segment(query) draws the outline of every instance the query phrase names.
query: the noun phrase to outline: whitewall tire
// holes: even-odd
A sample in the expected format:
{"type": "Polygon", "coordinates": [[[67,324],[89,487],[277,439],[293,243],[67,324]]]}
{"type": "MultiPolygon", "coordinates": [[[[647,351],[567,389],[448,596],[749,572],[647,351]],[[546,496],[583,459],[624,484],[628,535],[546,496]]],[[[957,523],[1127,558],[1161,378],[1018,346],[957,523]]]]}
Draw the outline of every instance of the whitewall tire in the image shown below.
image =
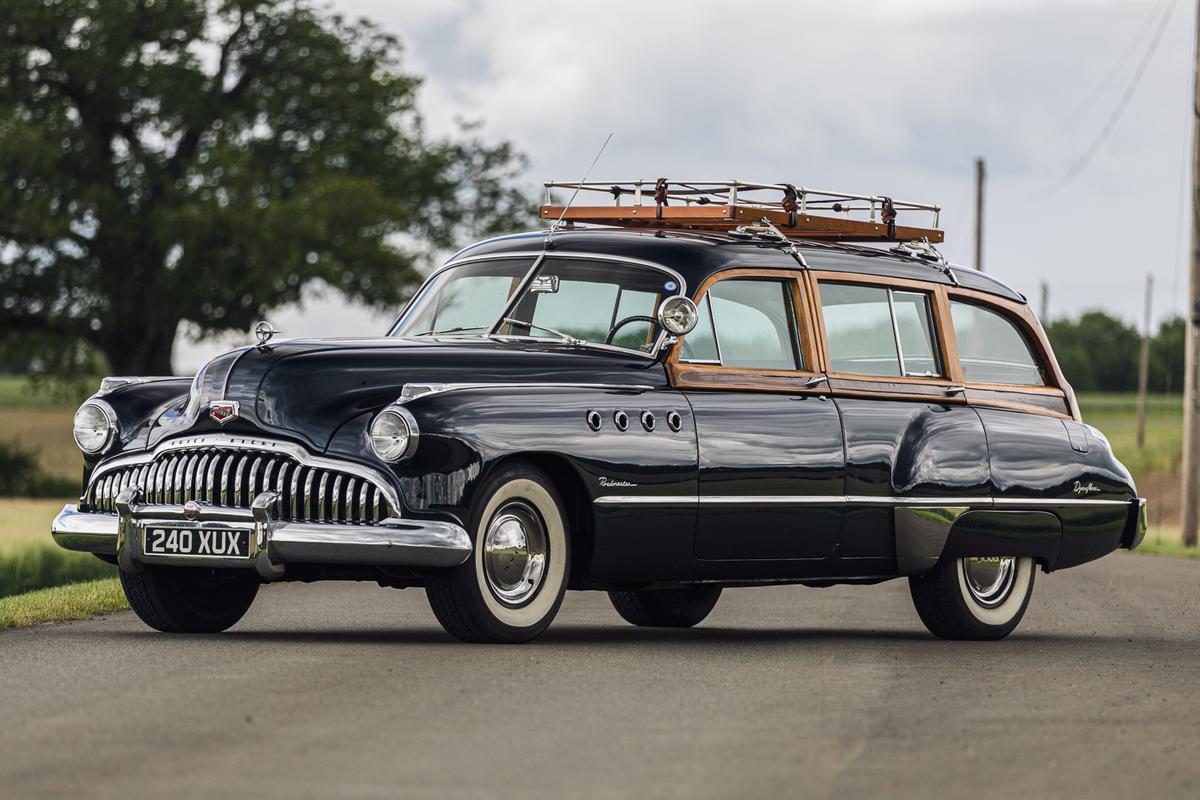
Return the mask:
{"type": "Polygon", "coordinates": [[[548,627],[561,605],[566,586],[570,554],[569,536],[561,499],[546,474],[529,464],[516,463],[500,468],[477,493],[469,523],[474,548],[469,561],[428,581],[426,595],[438,620],[449,633],[465,642],[518,643],[534,639],[548,627]]]}
{"type": "Polygon", "coordinates": [[[1012,557],[992,557],[988,558],[961,558],[944,560],[925,575],[909,578],[910,592],[919,616],[931,633],[943,639],[996,640],[1007,636],[1020,622],[1028,605],[1033,589],[1036,566],[1032,558],[1012,557]]]}

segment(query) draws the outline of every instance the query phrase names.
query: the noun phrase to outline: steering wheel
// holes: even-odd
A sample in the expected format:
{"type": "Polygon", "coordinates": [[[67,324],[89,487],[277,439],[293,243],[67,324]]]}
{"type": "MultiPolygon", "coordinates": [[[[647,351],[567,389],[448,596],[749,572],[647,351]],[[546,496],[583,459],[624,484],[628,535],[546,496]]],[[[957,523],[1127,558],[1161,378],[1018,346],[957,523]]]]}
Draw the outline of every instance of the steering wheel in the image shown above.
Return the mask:
{"type": "Polygon", "coordinates": [[[644,315],[634,315],[618,320],[609,330],[605,343],[606,345],[611,344],[617,332],[626,325],[635,322],[647,322],[653,325],[658,325],[658,320],[650,316],[644,315]]]}

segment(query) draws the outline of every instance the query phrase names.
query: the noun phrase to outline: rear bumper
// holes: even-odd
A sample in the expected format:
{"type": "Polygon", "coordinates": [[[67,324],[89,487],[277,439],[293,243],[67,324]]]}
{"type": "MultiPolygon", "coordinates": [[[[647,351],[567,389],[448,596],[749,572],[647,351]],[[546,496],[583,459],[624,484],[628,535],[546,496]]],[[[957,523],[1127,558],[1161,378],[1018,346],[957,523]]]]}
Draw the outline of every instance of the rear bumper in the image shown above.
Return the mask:
{"type": "Polygon", "coordinates": [[[1132,550],[1139,546],[1146,534],[1148,526],[1147,507],[1147,499],[1138,497],[1131,502],[1131,508],[1121,540],[1120,547],[1132,550]]]}
{"type": "Polygon", "coordinates": [[[73,505],[67,505],[52,522],[51,531],[56,544],[66,549],[116,557],[124,569],[136,569],[138,564],[166,564],[256,569],[265,580],[281,577],[288,563],[445,568],[462,564],[473,551],[470,539],[464,528],[449,522],[390,518],[373,525],[361,525],[271,520],[269,511],[275,499],[269,491],[257,496],[250,510],[201,505],[198,512],[194,505],[141,505],[135,489],[118,497],[118,515],[81,512],[73,505]],[[143,532],[155,523],[181,528],[228,529],[251,529],[250,558],[148,555],[143,550],[143,532]]]}

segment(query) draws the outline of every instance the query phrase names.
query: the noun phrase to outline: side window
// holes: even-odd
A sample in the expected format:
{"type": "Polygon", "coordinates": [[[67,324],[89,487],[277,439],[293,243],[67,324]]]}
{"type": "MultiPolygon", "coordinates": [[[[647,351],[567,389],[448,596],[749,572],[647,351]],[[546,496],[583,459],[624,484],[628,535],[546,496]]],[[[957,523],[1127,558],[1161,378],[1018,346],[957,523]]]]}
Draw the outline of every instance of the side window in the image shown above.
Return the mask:
{"type": "Polygon", "coordinates": [[[819,283],[831,370],[835,372],[879,376],[906,376],[937,377],[943,374],[940,356],[938,352],[929,295],[925,293],[870,286],[823,281],[819,283]]]}
{"type": "Polygon", "coordinates": [[[1045,371],[1038,361],[1024,334],[1008,319],[1000,313],[976,304],[951,300],[951,310],[961,364],[966,382],[1035,386],[1046,385],[1045,371]]]}
{"type": "Polygon", "coordinates": [[[751,279],[728,279],[714,284],[700,303],[700,317],[697,327],[684,338],[680,360],[696,363],[713,363],[731,367],[792,370],[801,368],[800,349],[790,280],[751,279]]]}

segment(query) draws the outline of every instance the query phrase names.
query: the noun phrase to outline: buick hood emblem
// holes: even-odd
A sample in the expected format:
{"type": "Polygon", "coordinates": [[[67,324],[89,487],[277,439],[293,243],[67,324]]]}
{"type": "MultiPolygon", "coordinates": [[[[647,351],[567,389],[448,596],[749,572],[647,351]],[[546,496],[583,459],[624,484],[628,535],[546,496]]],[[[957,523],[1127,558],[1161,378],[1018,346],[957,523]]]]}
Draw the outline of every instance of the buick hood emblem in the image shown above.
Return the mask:
{"type": "Polygon", "coordinates": [[[213,401],[209,403],[209,417],[218,423],[223,425],[235,419],[239,416],[239,403],[236,401],[213,401]]]}
{"type": "Polygon", "coordinates": [[[269,321],[264,320],[257,323],[254,329],[254,334],[258,342],[258,348],[265,348],[270,340],[281,332],[272,325],[269,321]]]}

